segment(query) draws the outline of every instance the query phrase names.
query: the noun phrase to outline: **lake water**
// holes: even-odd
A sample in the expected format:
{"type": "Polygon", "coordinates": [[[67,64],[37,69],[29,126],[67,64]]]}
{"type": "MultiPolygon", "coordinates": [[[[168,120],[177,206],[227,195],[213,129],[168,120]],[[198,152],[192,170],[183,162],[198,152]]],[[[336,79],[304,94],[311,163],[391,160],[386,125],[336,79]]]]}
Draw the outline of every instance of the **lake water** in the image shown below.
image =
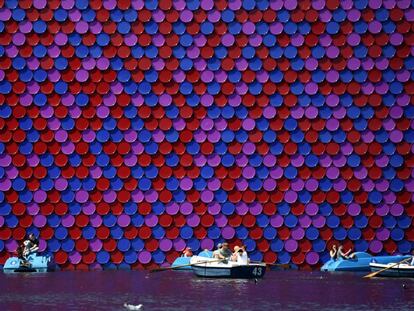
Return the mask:
{"type": "Polygon", "coordinates": [[[53,273],[37,274],[16,274],[10,275],[0,274],[0,310],[127,310],[122,306],[126,302],[132,304],[143,304],[143,310],[300,310],[414,310],[414,279],[363,279],[361,274],[333,274],[317,272],[287,271],[268,271],[264,279],[257,282],[253,280],[222,280],[197,278],[190,272],[166,272],[150,273],[143,271],[113,271],[79,272],[62,271],[53,273]]]}

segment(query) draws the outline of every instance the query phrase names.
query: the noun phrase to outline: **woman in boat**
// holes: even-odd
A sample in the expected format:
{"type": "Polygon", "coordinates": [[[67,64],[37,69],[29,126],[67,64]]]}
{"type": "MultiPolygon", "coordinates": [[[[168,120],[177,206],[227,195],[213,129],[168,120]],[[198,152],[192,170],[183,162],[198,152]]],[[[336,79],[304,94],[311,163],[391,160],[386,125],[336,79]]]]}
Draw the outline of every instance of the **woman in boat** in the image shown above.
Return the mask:
{"type": "Polygon", "coordinates": [[[219,255],[222,245],[223,244],[219,243],[217,244],[217,248],[213,253],[213,258],[218,259],[219,259],[219,255]]]}
{"type": "Polygon", "coordinates": [[[331,258],[331,259],[336,260],[337,258],[337,249],[335,243],[332,247],[332,248],[329,253],[331,258]]]}
{"type": "Polygon", "coordinates": [[[222,263],[226,263],[226,260],[230,258],[231,258],[232,254],[233,254],[229,248],[229,246],[227,242],[223,243],[222,242],[222,246],[220,250],[217,255],[218,260],[219,259],[223,259],[222,263]]]}
{"type": "Polygon", "coordinates": [[[351,255],[352,248],[351,250],[350,248],[347,252],[343,252],[343,247],[341,244],[338,248],[337,255],[338,260],[339,258],[346,259],[352,259],[354,256],[353,252],[351,255]]]}
{"type": "Polygon", "coordinates": [[[240,247],[236,245],[234,248],[234,251],[232,255],[230,260],[233,262],[237,262],[238,260],[238,253],[240,249],[240,247]]]}
{"type": "Polygon", "coordinates": [[[191,257],[193,256],[192,249],[190,247],[186,247],[184,251],[183,250],[183,255],[181,256],[186,257],[191,257]]]}

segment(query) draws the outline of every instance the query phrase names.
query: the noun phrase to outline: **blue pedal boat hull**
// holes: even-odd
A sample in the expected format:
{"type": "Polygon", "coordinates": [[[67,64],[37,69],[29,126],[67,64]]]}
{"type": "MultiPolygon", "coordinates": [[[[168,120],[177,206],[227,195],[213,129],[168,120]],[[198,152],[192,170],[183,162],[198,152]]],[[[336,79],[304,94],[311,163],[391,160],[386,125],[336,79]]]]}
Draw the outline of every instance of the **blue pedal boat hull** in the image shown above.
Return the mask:
{"type": "MultiPolygon", "coordinates": [[[[395,277],[410,278],[414,278],[414,266],[413,266],[406,264],[400,264],[381,272],[377,274],[377,276],[382,277],[395,277]]],[[[394,263],[386,264],[371,263],[370,268],[372,272],[376,272],[389,267],[389,265],[391,265],[394,263]]]]}
{"type": "Polygon", "coordinates": [[[7,259],[2,270],[6,273],[16,273],[23,272],[27,273],[40,272],[50,272],[56,270],[56,265],[54,261],[52,256],[48,254],[31,254],[28,258],[28,265],[24,265],[22,260],[17,257],[11,257],[7,259]]]}
{"type": "Polygon", "coordinates": [[[321,267],[321,271],[336,272],[346,271],[353,272],[367,272],[371,271],[370,264],[371,262],[375,262],[383,264],[386,264],[394,262],[398,262],[405,259],[411,257],[407,255],[383,256],[371,256],[370,254],[363,252],[355,252],[355,259],[340,259],[334,260],[332,259],[328,261],[321,267]]]}
{"type": "MultiPolygon", "coordinates": [[[[175,271],[176,270],[186,270],[191,271],[192,269],[192,267],[190,265],[190,261],[192,257],[179,257],[172,263],[171,267],[173,267],[175,271]],[[189,265],[188,266],[182,267],[180,267],[185,265],[189,265]]],[[[212,258],[213,254],[213,252],[209,251],[205,250],[207,251],[203,251],[198,254],[199,257],[212,258]]]]}

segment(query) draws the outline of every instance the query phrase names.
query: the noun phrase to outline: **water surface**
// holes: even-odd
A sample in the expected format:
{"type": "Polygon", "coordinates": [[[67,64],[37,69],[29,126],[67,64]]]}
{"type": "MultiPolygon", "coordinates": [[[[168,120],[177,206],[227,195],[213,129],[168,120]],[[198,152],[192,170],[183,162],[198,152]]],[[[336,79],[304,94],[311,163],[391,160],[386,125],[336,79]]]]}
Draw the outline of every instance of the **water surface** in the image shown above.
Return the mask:
{"type": "Polygon", "coordinates": [[[197,278],[190,272],[166,272],[150,273],[143,271],[115,271],[75,272],[64,271],[55,273],[35,274],[16,274],[10,275],[0,274],[0,310],[83,310],[125,310],[122,305],[126,302],[132,304],[144,304],[143,310],[294,310],[414,310],[414,279],[362,279],[361,274],[335,274],[316,272],[288,271],[268,271],[264,279],[257,282],[253,280],[222,280],[197,278]]]}

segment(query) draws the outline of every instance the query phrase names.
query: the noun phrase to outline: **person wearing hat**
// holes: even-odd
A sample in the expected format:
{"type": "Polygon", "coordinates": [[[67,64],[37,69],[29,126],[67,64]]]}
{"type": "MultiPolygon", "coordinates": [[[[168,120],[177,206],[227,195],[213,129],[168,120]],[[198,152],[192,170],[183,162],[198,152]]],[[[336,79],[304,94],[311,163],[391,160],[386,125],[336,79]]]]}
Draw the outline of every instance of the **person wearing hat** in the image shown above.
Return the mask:
{"type": "Polygon", "coordinates": [[[186,247],[183,252],[183,255],[181,256],[186,257],[191,257],[193,256],[192,249],[190,247],[186,247]]]}

